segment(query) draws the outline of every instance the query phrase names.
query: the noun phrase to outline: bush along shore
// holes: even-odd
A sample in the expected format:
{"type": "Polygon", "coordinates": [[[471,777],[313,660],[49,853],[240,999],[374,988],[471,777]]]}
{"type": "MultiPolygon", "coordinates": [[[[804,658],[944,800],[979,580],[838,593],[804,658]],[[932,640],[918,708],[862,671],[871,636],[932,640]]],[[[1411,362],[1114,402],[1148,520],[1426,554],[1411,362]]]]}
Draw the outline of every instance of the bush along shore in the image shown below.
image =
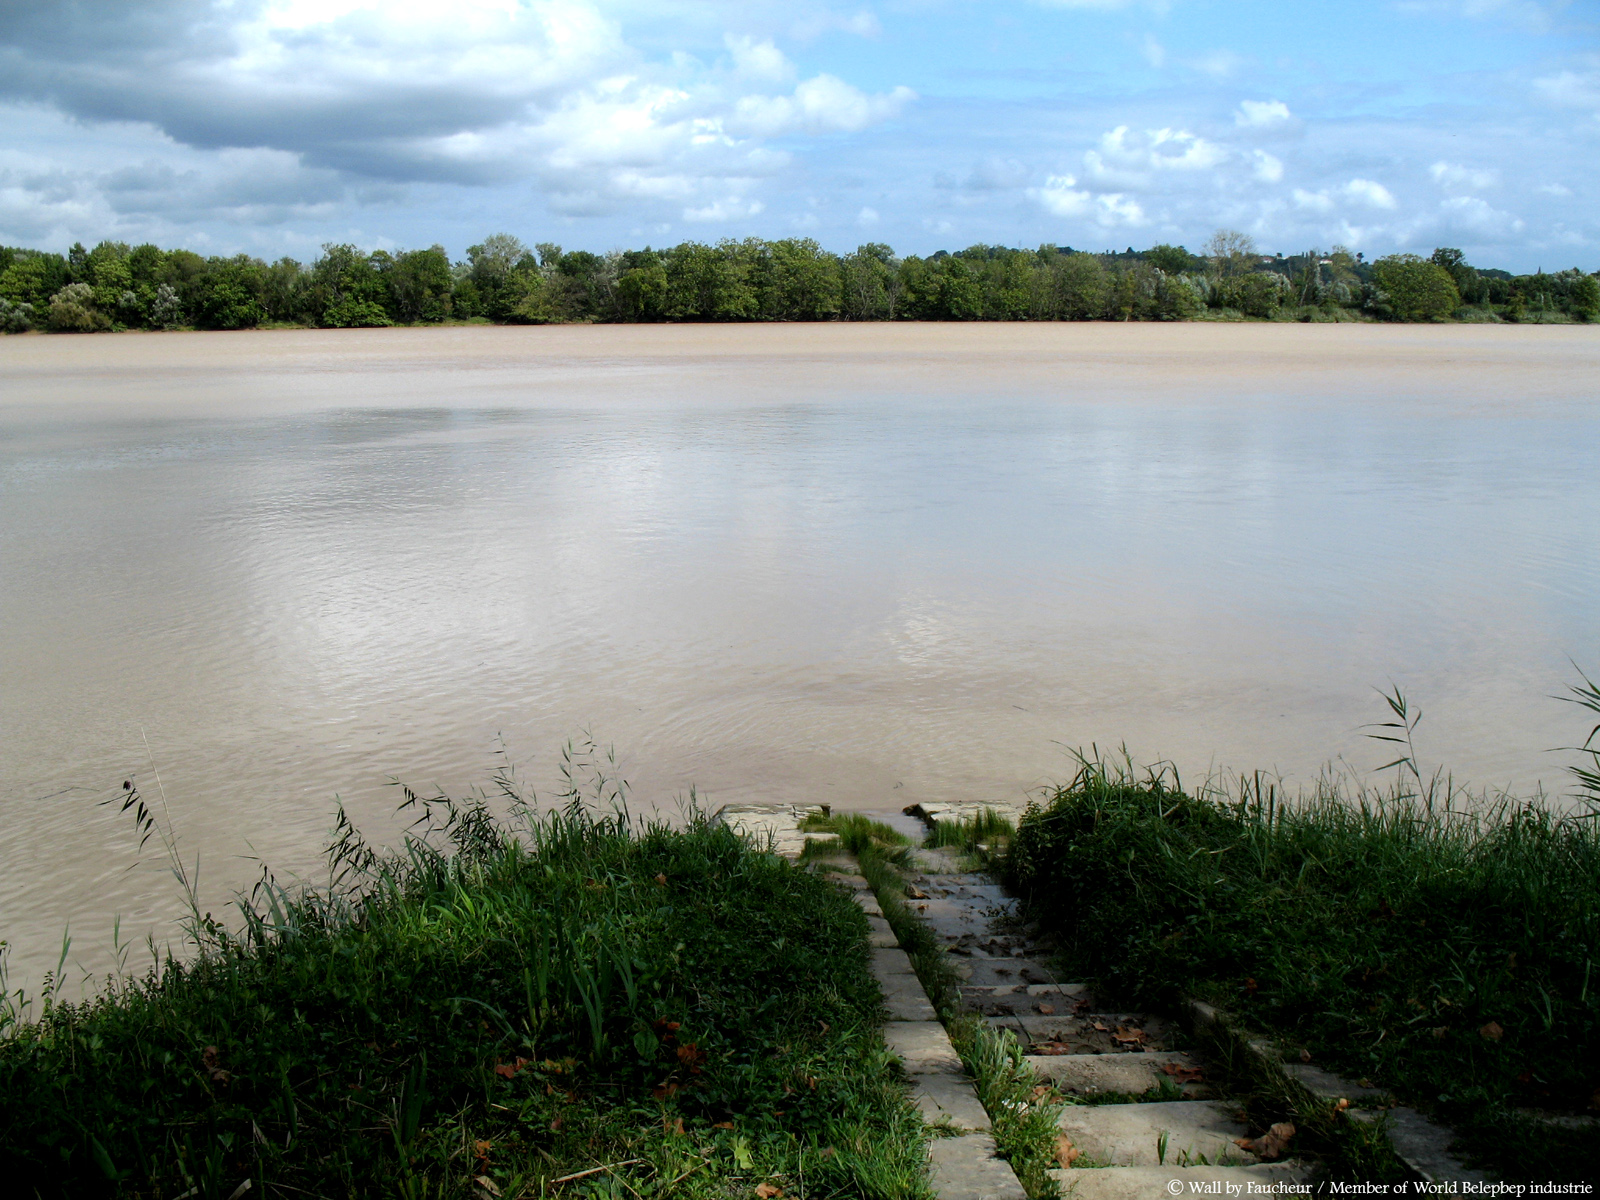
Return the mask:
{"type": "Polygon", "coordinates": [[[1454,1128],[1463,1155],[1508,1180],[1591,1182],[1600,1154],[1600,824],[1592,812],[1565,816],[1531,803],[1465,806],[1445,781],[1416,772],[1402,697],[1395,723],[1406,751],[1400,781],[1388,791],[1350,794],[1332,786],[1288,803],[1258,776],[1230,795],[1186,792],[1172,771],[1084,756],[1077,777],[1025,811],[1013,840],[994,862],[1029,914],[1057,935],[1064,962],[1112,1002],[1176,1009],[1186,997],[1210,1003],[1275,1039],[1285,1059],[1318,1064],[1431,1114],[1454,1128]]]}
{"type": "MultiPolygon", "coordinates": [[[[235,935],[196,911],[197,952],[78,1004],[51,1002],[29,1021],[13,1005],[0,1018],[0,1158],[9,1194],[153,1197],[343,1196],[828,1197],[926,1197],[926,1135],[882,1044],[880,994],[868,968],[865,916],[843,891],[692,810],[683,829],[569,808],[542,816],[523,806],[501,821],[482,804],[425,803],[430,821],[399,855],[375,855],[345,822],[330,858],[334,888],[293,894],[266,882],[235,935]]],[[[133,790],[127,800],[147,831],[154,824],[133,790]]]]}
{"type": "Polygon", "coordinates": [[[270,263],[245,255],[207,258],[190,251],[108,241],[64,254],[0,246],[0,331],[93,332],[126,329],[243,329],[264,326],[361,327],[470,321],[500,323],[965,320],[1350,320],[1568,323],[1600,320],[1600,276],[1575,269],[1521,276],[1468,264],[1460,250],[1439,247],[1428,258],[1399,253],[1372,261],[1343,247],[1263,255],[1247,235],[1222,229],[1197,254],[1173,245],[1095,254],[1049,244],[1033,250],[979,244],[960,251],[901,257],[885,244],[867,244],[840,256],[807,239],[688,242],[669,248],[593,253],[542,243],[531,249],[509,233],[490,236],[454,262],[442,247],[392,252],[332,244],[309,266],[287,257],[270,263]]]}

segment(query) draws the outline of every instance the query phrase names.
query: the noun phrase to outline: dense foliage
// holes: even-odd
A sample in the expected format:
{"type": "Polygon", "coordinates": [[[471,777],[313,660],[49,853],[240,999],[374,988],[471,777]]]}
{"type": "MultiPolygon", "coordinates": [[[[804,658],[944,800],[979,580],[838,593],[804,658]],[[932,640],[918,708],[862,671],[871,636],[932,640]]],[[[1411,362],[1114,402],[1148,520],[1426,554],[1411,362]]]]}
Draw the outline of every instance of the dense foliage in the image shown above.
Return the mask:
{"type": "Polygon", "coordinates": [[[1096,255],[1048,244],[1032,251],[979,244],[956,252],[900,258],[885,244],[867,244],[844,256],[828,252],[811,239],[721,241],[596,255],[543,242],[531,250],[511,234],[493,234],[454,263],[442,247],[390,253],[330,243],[309,267],[286,257],[270,264],[244,255],[204,258],[189,251],[103,242],[91,250],[77,244],[67,255],[0,247],[0,330],[78,332],[117,329],[240,329],[275,324],[344,327],[472,321],[507,323],[894,320],[1185,320],[1194,318],[1572,321],[1600,320],[1600,279],[1576,270],[1519,277],[1471,268],[1458,250],[1441,248],[1428,260],[1397,254],[1370,264],[1342,248],[1291,255],[1260,255],[1247,235],[1221,230],[1198,256],[1177,245],[1096,255]]]}
{"type": "MultiPolygon", "coordinates": [[[[0,1040],[0,1165],[15,1194],[228,1197],[246,1179],[273,1195],[544,1195],[551,1181],[604,1164],[564,1195],[727,1195],[729,1177],[790,1188],[800,1175],[815,1196],[916,1197],[924,1192],[921,1124],[893,1078],[878,1032],[879,994],[867,968],[865,917],[841,891],[703,817],[681,831],[570,812],[524,819],[515,837],[478,807],[450,810],[451,852],[414,842],[407,857],[381,860],[347,836],[334,857],[356,888],[295,898],[276,891],[237,938],[200,919],[208,951],[79,1005],[57,1004],[0,1040]]],[[[364,303],[353,285],[339,303],[364,303]]]]}
{"type": "Polygon", "coordinates": [[[1507,1136],[1506,1115],[1518,1105],[1584,1111],[1600,1105],[1600,823],[1524,805],[1468,815],[1428,805],[1415,794],[1349,799],[1334,795],[1287,806],[1260,785],[1234,803],[1187,795],[1159,773],[1143,778],[1088,762],[1073,783],[1025,813],[1005,863],[1006,874],[1034,915],[1058,931],[1072,966],[1090,975],[1114,1002],[1171,1003],[1182,993],[1213,1001],[1353,1079],[1365,1077],[1469,1131],[1499,1130],[1472,1143],[1507,1172],[1583,1180],[1600,1155],[1596,1130],[1543,1133],[1535,1146],[1507,1136]]]}

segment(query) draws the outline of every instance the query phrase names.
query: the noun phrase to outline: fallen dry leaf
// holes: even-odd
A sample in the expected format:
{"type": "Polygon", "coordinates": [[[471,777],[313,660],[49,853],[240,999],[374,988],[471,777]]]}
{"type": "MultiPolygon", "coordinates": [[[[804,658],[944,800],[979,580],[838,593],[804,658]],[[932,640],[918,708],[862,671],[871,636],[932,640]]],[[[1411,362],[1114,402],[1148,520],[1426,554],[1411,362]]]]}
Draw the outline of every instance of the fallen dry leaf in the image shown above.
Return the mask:
{"type": "Polygon", "coordinates": [[[1204,1074],[1200,1068],[1187,1066],[1177,1063],[1167,1063],[1162,1066],[1162,1071],[1179,1083],[1194,1083],[1201,1082],[1204,1074]]]}
{"type": "Polygon", "coordinates": [[[1340,1098],[1337,1103],[1336,1107],[1340,1112],[1348,1109],[1350,1105],[1348,1098],[1340,1098]]]}
{"type": "Polygon", "coordinates": [[[1247,992],[1252,995],[1258,991],[1259,985],[1255,979],[1247,977],[1245,981],[1245,988],[1247,992]]]}
{"type": "Polygon", "coordinates": [[[1035,1055],[1056,1056],[1067,1055],[1071,1053],[1071,1048],[1069,1044],[1057,1041],[1052,1041],[1041,1043],[1035,1043],[1030,1048],[1035,1055]]]}
{"type": "Polygon", "coordinates": [[[1236,1144],[1264,1160],[1271,1160],[1280,1157],[1297,1130],[1293,1124],[1285,1122],[1272,1125],[1266,1133],[1256,1139],[1244,1138],[1236,1139],[1236,1144]]]}
{"type": "Polygon", "coordinates": [[[909,899],[923,900],[930,899],[929,895],[913,885],[908,884],[905,889],[905,894],[909,899]]]}
{"type": "Polygon", "coordinates": [[[1075,1159],[1081,1155],[1081,1151],[1075,1148],[1065,1135],[1058,1135],[1056,1142],[1054,1158],[1061,1168],[1072,1168],[1075,1159]]]}
{"type": "Polygon", "coordinates": [[[1444,1026],[1440,1026],[1431,1028],[1431,1034],[1435,1040],[1443,1040],[1448,1034],[1448,1027],[1444,1026]]]}
{"type": "Polygon", "coordinates": [[[664,886],[668,883],[668,879],[664,873],[658,873],[655,880],[658,884],[664,886]]]}
{"type": "Polygon", "coordinates": [[[231,1074],[220,1066],[220,1052],[217,1046],[206,1046],[202,1055],[202,1063],[207,1072],[211,1082],[221,1085],[226,1085],[231,1079],[231,1074]]]}
{"type": "Polygon", "coordinates": [[[1500,1042],[1504,1034],[1504,1029],[1497,1023],[1492,1021],[1480,1027],[1478,1031],[1480,1036],[1489,1042],[1500,1042]]]}
{"type": "Polygon", "coordinates": [[[1299,1054],[1299,1057],[1302,1063],[1310,1063],[1313,1058],[1309,1049],[1302,1048],[1299,1054]]]}
{"type": "Polygon", "coordinates": [[[756,1187],[755,1194],[762,1200],[773,1200],[784,1195],[783,1191],[780,1187],[767,1183],[762,1183],[756,1187]]]}
{"type": "Polygon", "coordinates": [[[723,1122],[718,1122],[713,1124],[712,1127],[718,1129],[733,1130],[735,1127],[732,1121],[725,1121],[723,1122]]]}
{"type": "Polygon", "coordinates": [[[664,1120],[664,1132],[677,1135],[684,1135],[684,1125],[682,1116],[670,1122],[664,1120]]]}
{"type": "Polygon", "coordinates": [[[1093,1027],[1097,1032],[1110,1032],[1107,1026],[1102,1023],[1103,1022],[1095,1021],[1093,1027]]]}
{"type": "Polygon", "coordinates": [[[1135,1027],[1127,1027],[1119,1026],[1112,1034],[1112,1041],[1118,1045],[1127,1046],[1140,1046],[1147,1040],[1147,1036],[1142,1029],[1135,1027]]]}
{"type": "Polygon", "coordinates": [[[1039,1003],[1036,1007],[1038,1012],[1043,1015],[1054,1015],[1055,1009],[1053,1005],[1045,1003],[1039,1003]]]}
{"type": "Polygon", "coordinates": [[[486,1175],[479,1175],[474,1178],[473,1182],[491,1197],[496,1197],[500,1196],[501,1192],[500,1188],[486,1175]]]}

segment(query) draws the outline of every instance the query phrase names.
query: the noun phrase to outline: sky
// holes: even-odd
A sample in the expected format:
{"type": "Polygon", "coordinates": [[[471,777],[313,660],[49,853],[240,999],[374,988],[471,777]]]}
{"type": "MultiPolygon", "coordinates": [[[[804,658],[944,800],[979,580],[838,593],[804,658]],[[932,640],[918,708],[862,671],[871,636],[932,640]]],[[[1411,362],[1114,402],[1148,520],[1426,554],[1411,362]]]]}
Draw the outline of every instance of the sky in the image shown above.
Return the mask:
{"type": "Polygon", "coordinates": [[[389,249],[443,244],[455,257],[493,231],[589,251],[746,237],[811,237],[836,252],[879,241],[906,255],[984,243],[1100,250],[1169,242],[1197,249],[1216,228],[1244,230],[1269,254],[1343,245],[1371,256],[1456,245],[1476,264],[1516,270],[1600,269],[1600,0],[868,0],[64,0],[0,0],[0,243],[58,250],[108,239],[309,260],[326,241],[389,249]]]}

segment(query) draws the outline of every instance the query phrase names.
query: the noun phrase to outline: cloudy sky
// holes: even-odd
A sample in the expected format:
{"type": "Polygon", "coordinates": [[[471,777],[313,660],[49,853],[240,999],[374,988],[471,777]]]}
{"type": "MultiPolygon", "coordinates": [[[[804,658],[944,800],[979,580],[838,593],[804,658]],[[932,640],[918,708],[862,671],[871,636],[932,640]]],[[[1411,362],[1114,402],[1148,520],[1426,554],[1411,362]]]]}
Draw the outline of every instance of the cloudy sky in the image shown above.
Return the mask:
{"type": "Polygon", "coordinates": [[[1370,255],[1456,244],[1481,266],[1600,269],[1600,1],[1583,0],[689,0],[0,0],[0,243],[59,249],[104,238],[307,258],[329,239],[386,248],[442,243],[455,255],[490,231],[591,250],[745,236],[812,236],[834,250],[881,240],[908,254],[985,242],[1101,249],[1173,241],[1196,247],[1219,225],[1249,230],[1269,252],[1343,243],[1370,255]]]}

